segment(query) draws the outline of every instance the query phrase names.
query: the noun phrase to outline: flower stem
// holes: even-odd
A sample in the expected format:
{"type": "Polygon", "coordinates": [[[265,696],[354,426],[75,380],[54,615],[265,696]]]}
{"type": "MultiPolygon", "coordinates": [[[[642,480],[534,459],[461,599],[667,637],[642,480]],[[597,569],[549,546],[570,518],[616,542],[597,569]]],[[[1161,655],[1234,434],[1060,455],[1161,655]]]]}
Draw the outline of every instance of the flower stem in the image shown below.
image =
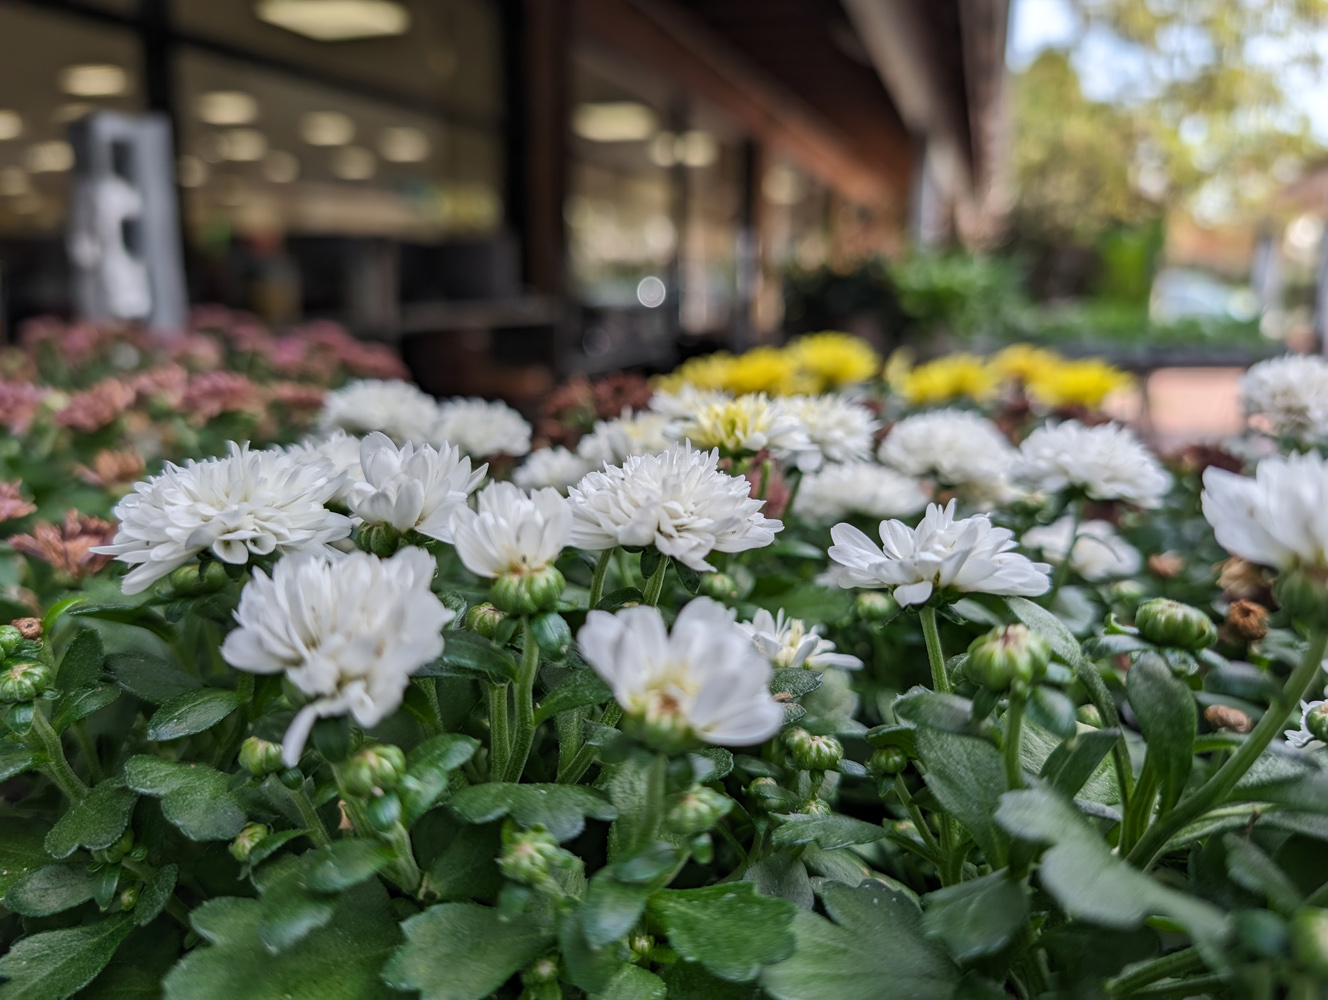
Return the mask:
{"type": "Polygon", "coordinates": [[[527,617],[523,622],[523,651],[515,690],[516,710],[516,724],[511,743],[511,753],[507,761],[503,781],[520,781],[532,746],[535,728],[534,715],[533,690],[538,670],[540,652],[530,622],[527,617]]]}
{"type": "Polygon", "coordinates": [[[616,550],[614,546],[604,550],[596,563],[593,573],[591,582],[588,609],[594,611],[602,598],[605,580],[610,563],[616,550]]]}
{"type": "Polygon", "coordinates": [[[47,759],[42,769],[61,790],[72,803],[79,803],[89,794],[88,786],[75,774],[66,757],[60,737],[54,730],[38,706],[34,706],[32,718],[31,732],[38,742],[47,759]]]}
{"type": "Polygon", "coordinates": [[[1051,605],[1067,577],[1083,516],[1085,504],[1083,497],[1078,497],[1073,502],[1072,525],[1069,538],[1069,544],[1056,571],[1052,587],[1047,597],[1047,607],[1051,605]]]}
{"type": "MultiPolygon", "coordinates": [[[[588,743],[583,744],[567,767],[557,776],[556,781],[560,784],[576,784],[595,760],[598,748],[588,743]]],[[[620,706],[615,702],[607,706],[598,721],[601,725],[609,727],[614,726],[621,720],[623,712],[620,706]]]]}
{"type": "MultiPolygon", "coordinates": [[[[158,869],[145,861],[140,862],[128,857],[123,857],[120,863],[124,869],[145,883],[155,875],[158,869]]],[[[189,918],[190,911],[172,892],[163,909],[188,931],[192,930],[189,918]]]]}
{"type": "Polygon", "coordinates": [[[1160,956],[1144,963],[1131,972],[1107,981],[1106,990],[1113,996],[1128,996],[1142,987],[1166,978],[1178,977],[1205,968],[1204,960],[1192,946],[1160,956]]]}
{"type": "Polygon", "coordinates": [[[659,563],[655,571],[646,582],[643,594],[643,604],[654,607],[658,605],[662,592],[667,571],[672,558],[661,554],[659,563]]]}
{"type": "Polygon", "coordinates": [[[904,777],[900,774],[896,776],[895,789],[906,809],[925,847],[932,855],[932,860],[939,865],[941,854],[941,849],[930,829],[923,814],[912,798],[907,788],[904,777]]]}
{"type": "Polygon", "coordinates": [[[511,748],[511,738],[508,699],[509,683],[490,683],[488,687],[488,702],[490,733],[490,773],[494,780],[501,781],[505,774],[511,748]]]}
{"type": "Polygon", "coordinates": [[[935,608],[925,605],[919,613],[929,660],[934,690],[939,693],[951,693],[952,689],[946,671],[937,623],[935,608]]]}
{"type": "Polygon", "coordinates": [[[1175,833],[1213,807],[1220,805],[1275,737],[1284,729],[1288,712],[1301,701],[1318,676],[1328,642],[1328,629],[1317,627],[1312,633],[1303,657],[1268,710],[1232,756],[1193,794],[1179,802],[1170,813],[1153,824],[1129,853],[1127,860],[1142,868],[1148,868],[1175,833]]]}
{"type": "Polygon", "coordinates": [[[633,840],[633,846],[630,853],[634,853],[653,841],[658,834],[664,815],[665,789],[667,778],[668,756],[661,753],[655,753],[648,773],[644,799],[644,808],[640,816],[633,840]]]}
{"type": "Polygon", "coordinates": [[[1013,790],[1023,788],[1023,772],[1021,752],[1022,724],[1026,706],[1026,696],[1012,692],[1005,718],[1005,729],[1002,745],[1002,753],[1006,778],[1008,787],[1013,790]]]}
{"type": "Polygon", "coordinates": [[[94,785],[104,779],[104,772],[97,754],[94,741],[88,731],[84,721],[79,719],[70,729],[73,734],[82,756],[87,765],[90,779],[94,785]]]}
{"type": "Polygon", "coordinates": [[[296,789],[287,789],[290,797],[299,812],[311,838],[317,847],[322,848],[330,846],[332,841],[330,836],[310,797],[303,787],[296,789]]]}

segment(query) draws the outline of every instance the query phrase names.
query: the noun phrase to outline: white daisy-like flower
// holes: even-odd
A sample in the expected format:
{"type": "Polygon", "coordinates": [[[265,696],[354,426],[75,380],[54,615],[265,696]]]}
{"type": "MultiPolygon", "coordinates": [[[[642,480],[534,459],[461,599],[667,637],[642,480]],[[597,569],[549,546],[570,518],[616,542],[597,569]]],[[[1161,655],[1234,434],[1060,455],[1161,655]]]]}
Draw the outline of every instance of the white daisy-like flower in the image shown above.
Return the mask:
{"type": "MultiPolygon", "coordinates": [[[[1142,570],[1143,558],[1139,551],[1118,534],[1110,522],[1099,520],[1088,520],[1078,526],[1069,566],[1085,580],[1096,582],[1108,579],[1132,576],[1142,570]]],[[[1032,528],[1023,534],[1022,543],[1024,547],[1040,550],[1045,559],[1054,565],[1060,565],[1069,549],[1074,528],[1074,517],[1067,515],[1049,525],[1032,528]]]]}
{"type": "Polygon", "coordinates": [[[479,398],[458,398],[445,400],[437,406],[438,420],[435,430],[436,436],[459,447],[464,453],[474,458],[485,458],[498,455],[517,457],[527,454],[531,447],[531,426],[519,412],[501,401],[490,401],[479,398]]]}
{"type": "Polygon", "coordinates": [[[1010,596],[1038,596],[1050,588],[1050,565],[1034,562],[1014,551],[1016,544],[1012,531],[993,526],[985,514],[956,520],[954,499],[944,508],[931,503],[921,523],[914,529],[895,519],[880,524],[881,548],[854,526],[842,523],[831,529],[833,543],[827,554],[844,568],[838,580],[840,587],[893,588],[893,596],[902,605],[925,604],[936,589],[1010,596]]]}
{"type": "Polygon", "coordinates": [[[429,442],[435,439],[438,420],[438,406],[434,399],[409,382],[398,380],[359,380],[350,382],[338,390],[327,393],[318,420],[318,428],[327,434],[337,429],[359,436],[375,431],[382,432],[399,444],[410,442],[429,442]]]}
{"type": "Polygon", "coordinates": [[[1115,423],[1089,427],[1075,420],[1061,423],[1049,423],[1033,431],[1021,444],[1016,476],[1034,489],[1051,493],[1074,487],[1095,500],[1123,500],[1145,508],[1157,506],[1171,487],[1171,478],[1148,449],[1127,429],[1115,423]]]}
{"type": "Polygon", "coordinates": [[[1287,355],[1254,364],[1240,379],[1240,392],[1246,413],[1263,419],[1274,434],[1312,440],[1328,435],[1328,362],[1316,355],[1287,355]]]}
{"type": "Polygon", "coordinates": [[[1322,699],[1308,702],[1302,700],[1300,704],[1301,712],[1301,719],[1299,728],[1295,730],[1289,729],[1285,731],[1285,739],[1287,744],[1294,748],[1302,750],[1311,749],[1316,749],[1324,745],[1309,729],[1308,721],[1310,713],[1326,703],[1322,699]]]}
{"type": "Polygon", "coordinates": [[[360,457],[363,481],[352,484],[346,496],[348,510],[367,524],[386,524],[400,532],[416,531],[425,536],[446,542],[452,542],[451,525],[454,512],[465,505],[469,496],[485,478],[487,464],[472,472],[470,459],[454,446],[445,444],[437,449],[427,444],[408,443],[399,447],[386,435],[375,431],[363,439],[360,457]]]}
{"type": "Polygon", "coordinates": [[[375,726],[399,707],[412,673],[441,655],[445,644],[440,630],[455,616],[430,590],[436,566],[433,557],[422,548],[406,547],[388,560],[357,551],[333,561],[307,556],[287,557],[276,564],[270,577],[258,570],[243,589],[235,616],[239,627],[230,633],[221,647],[222,657],[237,669],[260,674],[283,673],[310,701],[299,709],[283,740],[283,762],[290,767],[296,766],[315,719],[349,714],[364,728],[375,726]]]}
{"type": "Polygon", "coordinates": [[[299,461],[280,451],[253,451],[232,442],[228,456],[201,461],[189,460],[182,467],[168,462],[160,474],[140,483],[117,504],[113,514],[121,522],[113,543],[93,549],[134,567],[123,579],[123,593],[136,594],[206,550],[230,564],[245,564],[251,557],[308,550],[326,551],[329,544],[350,535],[351,520],[327,509],[325,505],[336,497],[345,481],[328,460],[299,461]]]}
{"type": "Polygon", "coordinates": [[[805,469],[815,468],[821,463],[821,454],[811,443],[801,419],[779,400],[773,400],[761,392],[717,401],[701,406],[687,417],[669,426],[668,432],[676,441],[688,441],[699,449],[717,448],[725,455],[751,454],[768,449],[775,457],[790,461],[805,469]]]}
{"type": "Polygon", "coordinates": [[[751,498],[749,481],[718,471],[719,451],[697,451],[689,445],[674,445],[660,455],[629,456],[622,465],[591,472],[568,492],[573,512],[572,544],[582,549],[599,550],[620,546],[653,546],[698,572],[714,569],[705,559],[711,551],[738,552],[768,546],[783,527],[782,523],[760,513],[765,502],[751,498]]]}
{"type": "Polygon", "coordinates": [[[452,526],[456,550],[464,565],[477,575],[488,578],[535,573],[552,564],[569,543],[572,525],[572,513],[567,500],[554,489],[546,488],[528,494],[511,483],[497,482],[489,485],[477,495],[478,513],[463,506],[455,511],[452,526]]]}
{"type": "Polygon", "coordinates": [[[734,623],[728,611],[720,603],[701,597],[682,607],[670,634],[658,609],[639,605],[614,614],[591,610],[577,636],[579,648],[590,666],[608,683],[627,716],[662,742],[683,743],[694,738],[711,744],[744,746],[760,743],[776,734],[782,725],[783,709],[768,691],[773,669],[747,634],[734,623]]]}
{"type": "Polygon", "coordinates": [[[719,390],[702,389],[690,384],[684,384],[675,391],[656,390],[652,396],[649,405],[651,411],[664,415],[667,419],[676,421],[686,419],[700,409],[732,398],[732,396],[719,390]]]}
{"type": "Polygon", "coordinates": [[[737,626],[749,637],[761,654],[777,668],[790,668],[803,667],[814,670],[823,670],[831,668],[858,669],[863,665],[859,657],[835,652],[835,643],[818,634],[817,625],[809,629],[803,620],[795,618],[786,618],[782,608],[775,616],[763,608],[755,613],[751,622],[738,622],[737,626]]]}
{"type": "Polygon", "coordinates": [[[1003,433],[988,419],[970,411],[953,408],[943,408],[906,417],[892,426],[878,451],[878,457],[884,463],[908,475],[931,478],[943,485],[964,491],[968,499],[1001,500],[1009,491],[1009,478],[1016,456],[1015,450],[1003,433]]]}
{"type": "Polygon", "coordinates": [[[578,482],[594,466],[590,461],[561,446],[537,449],[529,454],[524,462],[512,474],[513,483],[526,490],[552,488],[565,495],[568,488],[578,482]]]}
{"type": "Polygon", "coordinates": [[[667,449],[672,442],[666,431],[672,421],[667,414],[648,411],[634,413],[628,407],[617,420],[597,421],[592,432],[581,439],[578,445],[578,455],[596,465],[607,463],[613,465],[619,464],[631,455],[658,454],[667,449]]]}
{"type": "Polygon", "coordinates": [[[843,463],[869,459],[872,453],[874,437],[881,424],[867,407],[836,393],[817,396],[793,396],[781,400],[782,406],[800,420],[810,442],[826,462],[843,463]]]}
{"type": "Polygon", "coordinates": [[[796,495],[793,512],[810,523],[827,526],[850,517],[864,516],[876,519],[905,516],[922,511],[929,499],[929,493],[918,480],[887,467],[869,461],[827,465],[819,471],[805,475],[796,495]]]}
{"type": "Polygon", "coordinates": [[[298,462],[317,461],[323,459],[330,461],[335,471],[344,475],[345,479],[335,499],[342,501],[355,483],[365,482],[360,457],[362,439],[338,429],[325,436],[307,437],[301,441],[286,447],[284,451],[298,462]]]}
{"type": "Polygon", "coordinates": [[[1218,543],[1232,554],[1257,564],[1288,570],[1299,568],[1328,569],[1328,461],[1314,453],[1269,457],[1260,461],[1252,478],[1211,467],[1204,472],[1203,513],[1214,530],[1218,543]]]}

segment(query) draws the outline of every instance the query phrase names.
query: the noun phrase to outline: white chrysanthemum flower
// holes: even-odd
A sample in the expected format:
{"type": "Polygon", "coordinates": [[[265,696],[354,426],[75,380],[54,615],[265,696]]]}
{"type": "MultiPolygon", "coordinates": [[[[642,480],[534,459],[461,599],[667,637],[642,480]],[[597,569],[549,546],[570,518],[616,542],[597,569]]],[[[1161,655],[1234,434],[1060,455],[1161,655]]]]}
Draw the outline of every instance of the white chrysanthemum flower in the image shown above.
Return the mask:
{"type": "Polygon", "coordinates": [[[337,429],[360,436],[376,431],[384,433],[397,443],[434,441],[439,410],[434,399],[411,383],[400,380],[359,380],[350,382],[338,390],[327,393],[318,420],[319,429],[327,433],[337,429]]]}
{"type": "Polygon", "coordinates": [[[1240,390],[1246,414],[1263,416],[1273,433],[1310,440],[1328,436],[1328,362],[1316,355],[1288,355],[1254,364],[1240,379],[1240,390]]]}
{"type": "Polygon", "coordinates": [[[827,465],[818,472],[806,474],[798,489],[793,508],[794,513],[810,523],[827,526],[850,517],[864,516],[876,519],[905,516],[922,511],[930,497],[918,480],[887,467],[868,462],[851,462],[827,465]]]}
{"type": "MultiPolygon", "coordinates": [[[[1109,521],[1091,520],[1080,523],[1075,539],[1069,566],[1085,580],[1096,582],[1108,579],[1132,576],[1142,569],[1143,559],[1139,551],[1118,534],[1109,521]]],[[[1051,565],[1060,565],[1070,547],[1071,536],[1074,531],[1074,517],[1067,515],[1049,525],[1032,528],[1023,534],[1022,543],[1025,548],[1038,549],[1051,565]]]]}
{"type": "Polygon", "coordinates": [[[554,489],[548,488],[527,494],[511,483],[491,483],[477,495],[478,512],[462,507],[456,511],[453,520],[454,545],[464,565],[477,575],[488,578],[537,572],[552,564],[569,543],[572,524],[572,513],[567,500],[554,489]]]}
{"type": "Polygon", "coordinates": [[[1314,453],[1268,458],[1260,461],[1252,478],[1211,467],[1204,473],[1203,512],[1215,532],[1218,543],[1230,553],[1254,563],[1289,571],[1297,568],[1328,569],[1328,461],[1314,453]]]}
{"type": "Polygon", "coordinates": [[[454,446],[445,444],[438,449],[426,444],[409,443],[398,447],[383,433],[373,432],[362,440],[360,462],[364,481],[353,484],[347,494],[346,500],[349,510],[367,524],[386,524],[402,533],[413,530],[425,536],[446,542],[452,542],[451,525],[454,512],[465,505],[470,494],[479,486],[487,471],[487,464],[472,472],[470,460],[454,446]]]}
{"type": "Polygon", "coordinates": [[[526,455],[531,449],[531,426],[518,411],[500,401],[489,401],[479,398],[458,398],[445,400],[437,406],[438,421],[435,431],[436,436],[459,447],[464,453],[474,458],[485,458],[501,454],[516,457],[526,455]]]}
{"type": "Polygon", "coordinates": [[[800,421],[812,446],[817,450],[826,462],[844,463],[871,458],[874,437],[881,424],[866,406],[837,393],[818,396],[793,396],[781,400],[782,406],[800,421]]]}
{"type": "Polygon", "coordinates": [[[686,445],[674,445],[660,455],[630,456],[622,465],[591,472],[568,492],[574,516],[571,544],[584,549],[601,550],[620,545],[653,546],[698,572],[714,569],[705,559],[711,551],[738,552],[767,546],[784,526],[780,521],[767,518],[760,512],[765,502],[751,498],[749,481],[717,471],[718,451],[703,452],[686,445]]]}
{"type": "Polygon", "coordinates": [[[1095,500],[1122,500],[1144,507],[1157,506],[1171,487],[1171,478],[1148,449],[1127,429],[1114,423],[1089,427],[1075,420],[1061,423],[1050,423],[1033,431],[1021,444],[1016,476],[1035,490],[1054,492],[1074,487],[1095,500]]]}
{"type": "Polygon", "coordinates": [[[342,430],[338,429],[324,437],[308,437],[283,449],[286,453],[298,462],[309,462],[324,459],[330,461],[335,472],[346,476],[336,496],[336,500],[343,501],[354,484],[365,482],[360,459],[361,438],[348,434],[342,430]]]}
{"type": "Polygon", "coordinates": [[[1285,730],[1285,742],[1292,747],[1303,750],[1316,749],[1325,745],[1309,730],[1308,720],[1310,712],[1326,703],[1322,700],[1317,700],[1308,702],[1301,700],[1300,705],[1302,714],[1299,728],[1295,730],[1285,730]]]}
{"type": "Polygon", "coordinates": [[[1009,478],[1017,452],[992,421],[970,411],[952,408],[944,408],[909,416],[893,425],[879,448],[878,456],[882,462],[908,475],[933,478],[940,484],[964,491],[968,500],[999,501],[1009,493],[1009,478]]]}
{"type": "Polygon", "coordinates": [[[228,564],[246,564],[251,556],[322,549],[350,534],[351,520],[326,508],[325,504],[335,498],[345,480],[327,460],[299,461],[280,451],[255,451],[232,442],[228,456],[201,461],[188,460],[183,467],[168,462],[160,474],[140,483],[115,506],[114,515],[121,522],[113,543],[93,549],[135,567],[121,582],[124,594],[137,594],[207,549],[228,564]]]}
{"type": "Polygon", "coordinates": [[[738,622],[738,626],[751,640],[764,657],[777,668],[792,668],[803,667],[814,670],[823,670],[831,668],[858,669],[863,665],[859,657],[835,652],[835,643],[819,635],[816,626],[809,629],[801,619],[786,618],[783,609],[773,616],[768,610],[759,609],[750,623],[738,622]]]}
{"type": "Polygon", "coordinates": [[[783,707],[769,694],[772,667],[722,605],[707,598],[699,598],[682,607],[670,634],[658,609],[644,605],[613,613],[590,611],[578,636],[578,645],[587,662],[608,683],[628,718],[661,743],[679,745],[695,738],[711,744],[745,746],[759,743],[776,734],[782,725],[783,707]]]}
{"type": "Polygon", "coordinates": [[[228,635],[220,650],[225,660],[238,669],[261,674],[284,673],[291,683],[311,700],[299,709],[283,740],[283,763],[295,767],[316,718],[349,714],[364,728],[375,726],[400,706],[411,674],[443,653],[442,629],[454,616],[430,590],[436,566],[433,557],[421,548],[407,547],[388,560],[357,551],[334,561],[301,555],[278,561],[270,577],[258,570],[243,589],[235,616],[239,627],[228,635]]]}
{"type": "Polygon", "coordinates": [[[570,486],[575,485],[593,466],[591,462],[561,446],[536,449],[512,474],[512,481],[524,490],[551,488],[565,494],[570,486]]]}
{"type": "Polygon", "coordinates": [[[650,410],[663,415],[670,420],[681,420],[690,418],[692,414],[703,408],[732,398],[729,394],[716,390],[702,389],[690,384],[685,384],[675,391],[658,390],[652,395],[649,405],[650,410]]]}
{"type": "Polygon", "coordinates": [[[801,419],[784,405],[783,400],[772,400],[761,392],[713,402],[700,407],[687,417],[676,422],[668,428],[669,435],[678,441],[689,441],[693,446],[705,450],[717,447],[725,455],[751,454],[768,449],[775,457],[792,462],[805,470],[820,466],[821,454],[811,443],[801,419]]]}
{"type": "Polygon", "coordinates": [[[827,554],[844,568],[839,579],[840,587],[893,588],[893,596],[902,605],[925,604],[936,589],[999,595],[1036,596],[1048,591],[1050,565],[1034,562],[1014,551],[1016,544],[1011,530],[994,527],[985,515],[956,520],[954,499],[944,509],[932,503],[916,530],[897,520],[882,521],[879,530],[883,545],[879,548],[861,531],[848,524],[835,525],[831,532],[834,543],[827,554]]]}
{"type": "Polygon", "coordinates": [[[630,455],[658,454],[666,450],[672,442],[666,431],[672,420],[667,414],[648,411],[633,413],[628,407],[617,420],[597,421],[592,432],[581,439],[577,451],[582,458],[597,465],[607,463],[613,465],[620,464],[630,455]]]}

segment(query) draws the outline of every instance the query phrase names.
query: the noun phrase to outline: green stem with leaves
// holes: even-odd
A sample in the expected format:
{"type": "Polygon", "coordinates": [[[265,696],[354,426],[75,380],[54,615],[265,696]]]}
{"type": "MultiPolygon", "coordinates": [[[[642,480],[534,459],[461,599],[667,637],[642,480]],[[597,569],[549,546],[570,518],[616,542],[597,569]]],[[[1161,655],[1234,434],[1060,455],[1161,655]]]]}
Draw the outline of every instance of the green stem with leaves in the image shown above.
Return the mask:
{"type": "Polygon", "coordinates": [[[951,693],[952,689],[947,674],[939,634],[935,608],[925,605],[919,613],[932,676],[933,688],[937,693],[951,693]]]}
{"type": "Polygon", "coordinates": [[[511,751],[511,736],[508,697],[509,683],[489,683],[487,687],[490,734],[490,772],[494,780],[503,781],[511,751]]]}
{"type": "Polygon", "coordinates": [[[299,812],[310,837],[318,848],[322,848],[330,846],[332,842],[331,838],[309,795],[303,785],[294,789],[287,787],[288,794],[299,812]]]}
{"type": "Polygon", "coordinates": [[[1192,946],[1166,954],[1142,964],[1128,973],[1108,981],[1105,986],[1111,996],[1129,996],[1144,987],[1163,979],[1178,977],[1205,968],[1204,960],[1192,946]]]}
{"type": "Polygon", "coordinates": [[[61,790],[72,803],[81,802],[89,793],[89,789],[73,770],[68,761],[60,738],[42,712],[40,706],[34,705],[30,733],[37,742],[41,751],[47,758],[41,769],[61,790]]]}
{"type": "Polygon", "coordinates": [[[616,547],[611,547],[604,550],[600,555],[594,567],[590,588],[588,610],[595,610],[602,599],[604,586],[609,566],[613,558],[616,547]]]}
{"type": "Polygon", "coordinates": [[[1027,698],[1025,694],[1012,691],[1004,721],[1005,727],[1002,743],[1002,754],[1007,784],[1010,789],[1019,789],[1023,787],[1023,770],[1021,750],[1022,736],[1022,725],[1027,702],[1027,698]]]}
{"type": "MultiPolygon", "coordinates": [[[[595,761],[599,748],[587,743],[582,745],[570,763],[556,778],[558,784],[576,784],[595,761]]],[[[622,708],[615,702],[607,706],[598,721],[601,725],[608,727],[616,726],[623,716],[622,708]]]]}
{"type": "Polygon", "coordinates": [[[660,599],[671,558],[661,554],[658,564],[654,572],[645,583],[642,603],[653,607],[658,605],[660,599]]]}
{"type": "Polygon", "coordinates": [[[668,761],[667,754],[655,753],[647,777],[644,800],[644,807],[639,817],[633,840],[632,854],[656,839],[663,821],[668,761]]]}
{"type": "Polygon", "coordinates": [[[530,622],[527,617],[523,622],[523,650],[515,689],[516,721],[511,740],[511,749],[502,780],[514,782],[519,781],[526,765],[533,742],[535,728],[534,713],[534,685],[538,672],[540,652],[530,622]]]}

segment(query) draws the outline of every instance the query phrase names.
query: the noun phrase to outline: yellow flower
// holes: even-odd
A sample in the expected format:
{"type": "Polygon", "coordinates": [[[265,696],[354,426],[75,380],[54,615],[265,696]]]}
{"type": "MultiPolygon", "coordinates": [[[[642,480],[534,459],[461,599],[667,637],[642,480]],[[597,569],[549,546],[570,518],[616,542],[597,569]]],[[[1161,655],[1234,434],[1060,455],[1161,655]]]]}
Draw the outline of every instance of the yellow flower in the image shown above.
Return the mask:
{"type": "Polygon", "coordinates": [[[1098,409],[1109,394],[1132,386],[1133,380],[1130,375],[1100,359],[1091,358],[1077,361],[1066,361],[1034,376],[1027,385],[1030,397],[1052,409],[1080,406],[1090,409],[1098,409]]]}
{"type": "Polygon", "coordinates": [[[895,388],[910,405],[932,405],[963,398],[983,401],[995,395],[999,387],[1000,377],[980,356],[964,353],[959,353],[938,359],[915,368],[898,380],[895,388]]]}
{"type": "Polygon", "coordinates": [[[802,370],[795,359],[786,351],[772,347],[756,347],[733,359],[727,373],[727,382],[722,388],[736,395],[765,392],[774,395],[786,395],[817,391],[819,387],[816,379],[802,370]]]}
{"type": "Polygon", "coordinates": [[[1028,383],[1065,363],[1065,359],[1057,353],[1025,343],[1009,345],[992,357],[989,362],[993,369],[1002,378],[1028,383]]]}
{"type": "Polygon", "coordinates": [[[699,388],[718,391],[727,391],[730,370],[735,359],[733,355],[726,352],[718,352],[713,354],[692,358],[685,362],[668,375],[660,377],[655,383],[658,388],[665,391],[676,392],[685,385],[691,385],[699,388]]]}
{"type": "Polygon", "coordinates": [[[860,338],[843,332],[827,331],[802,336],[789,344],[785,350],[799,368],[815,377],[819,383],[818,390],[868,381],[874,377],[881,364],[881,359],[868,343],[860,338]]]}
{"type": "Polygon", "coordinates": [[[706,450],[717,448],[725,455],[751,454],[767,448],[805,445],[805,435],[796,419],[783,412],[782,408],[763,393],[742,395],[734,399],[719,401],[702,406],[678,430],[679,437],[690,441],[694,447],[706,450]]]}

